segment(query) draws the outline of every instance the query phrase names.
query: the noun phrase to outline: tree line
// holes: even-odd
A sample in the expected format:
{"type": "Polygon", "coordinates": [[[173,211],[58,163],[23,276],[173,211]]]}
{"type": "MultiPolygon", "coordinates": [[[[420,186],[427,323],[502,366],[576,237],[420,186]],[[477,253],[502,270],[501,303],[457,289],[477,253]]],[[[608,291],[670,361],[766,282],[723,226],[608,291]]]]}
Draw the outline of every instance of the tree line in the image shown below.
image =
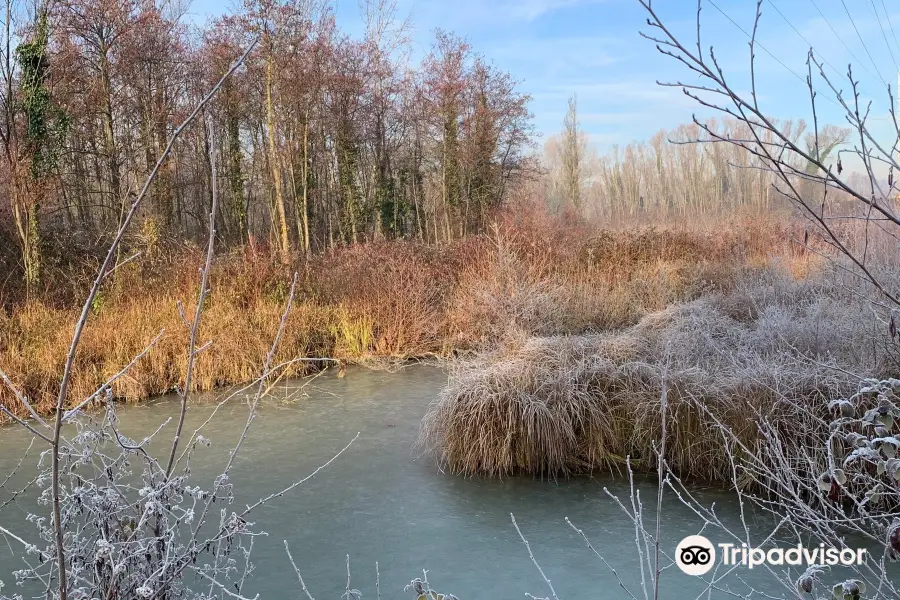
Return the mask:
{"type": "MultiPolygon", "coordinates": [[[[598,154],[579,125],[576,100],[573,96],[560,133],[549,138],[544,147],[544,176],[540,181],[539,194],[553,211],[574,213],[590,219],[615,220],[663,216],[679,217],[728,214],[736,211],[766,212],[788,207],[792,203],[778,190],[778,177],[764,159],[738,144],[722,143],[711,136],[748,141],[759,135],[760,143],[776,146],[780,140],[770,131],[752,131],[746,123],[732,118],[710,119],[680,126],[672,130],[660,130],[647,141],[634,141],[622,147],[614,146],[605,154],[598,154]]],[[[806,120],[773,120],[786,138],[810,152],[816,151],[822,161],[838,164],[851,133],[851,129],[828,125],[811,132],[806,120]]],[[[822,188],[810,179],[813,165],[795,153],[785,152],[783,160],[791,166],[791,177],[797,180],[797,190],[807,202],[822,203],[822,188]]],[[[872,189],[863,173],[844,174],[858,189],[872,189]]],[[[831,190],[832,207],[848,199],[839,190],[831,190]]]]}
{"type": "Polygon", "coordinates": [[[182,8],[165,0],[55,0],[30,8],[8,2],[2,65],[0,186],[9,203],[0,209],[0,232],[14,247],[24,282],[39,283],[47,240],[57,239],[74,248],[114,232],[177,125],[249,45],[255,44],[244,65],[228,79],[197,125],[184,134],[158,176],[141,216],[139,234],[149,247],[173,240],[202,240],[207,234],[214,176],[218,193],[217,235],[225,245],[264,245],[284,260],[346,244],[381,238],[414,237],[426,242],[442,242],[480,230],[520,177],[534,169],[532,117],[518,83],[455,35],[438,29],[424,58],[414,61],[408,22],[402,21],[392,0],[366,0],[361,4],[365,33],[356,39],[338,30],[332,5],[325,0],[246,0],[235,12],[198,27],[190,25],[182,8]]]}

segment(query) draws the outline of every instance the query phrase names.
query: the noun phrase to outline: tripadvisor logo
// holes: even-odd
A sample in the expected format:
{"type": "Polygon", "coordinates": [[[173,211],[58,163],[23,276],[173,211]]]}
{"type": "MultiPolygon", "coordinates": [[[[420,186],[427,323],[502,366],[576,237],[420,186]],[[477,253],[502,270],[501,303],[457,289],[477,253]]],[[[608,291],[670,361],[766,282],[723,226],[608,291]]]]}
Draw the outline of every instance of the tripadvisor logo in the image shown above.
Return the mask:
{"type": "Polygon", "coordinates": [[[684,573],[694,576],[704,575],[710,571],[715,564],[716,551],[714,545],[705,537],[698,535],[692,535],[686,537],[677,545],[675,555],[676,564],[684,573]]]}
{"type": "Polygon", "coordinates": [[[790,565],[795,566],[805,565],[850,566],[858,566],[864,563],[867,551],[863,547],[859,549],[827,547],[823,544],[811,548],[805,547],[801,544],[788,548],[774,548],[766,549],[749,547],[744,543],[739,546],[729,543],[712,544],[707,538],[699,535],[693,535],[685,538],[677,545],[675,553],[676,564],[685,574],[699,576],[707,573],[715,566],[717,546],[721,553],[722,564],[728,566],[742,565],[750,569],[766,564],[774,566],[790,565]]]}

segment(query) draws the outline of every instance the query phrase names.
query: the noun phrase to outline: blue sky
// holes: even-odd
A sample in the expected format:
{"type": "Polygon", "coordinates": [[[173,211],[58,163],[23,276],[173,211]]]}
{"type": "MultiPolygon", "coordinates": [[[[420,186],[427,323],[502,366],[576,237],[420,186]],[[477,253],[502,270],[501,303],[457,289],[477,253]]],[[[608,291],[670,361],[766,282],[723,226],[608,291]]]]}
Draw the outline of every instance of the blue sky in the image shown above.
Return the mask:
{"type": "MultiPolygon", "coordinates": [[[[536,129],[545,137],[561,129],[568,96],[577,92],[581,125],[599,151],[651,137],[656,131],[690,121],[692,113],[706,114],[678,89],[658,87],[655,80],[698,81],[683,66],[657,52],[653,44],[639,36],[638,30],[648,31],[645,12],[636,0],[397,0],[401,14],[411,16],[416,55],[426,53],[436,27],[450,30],[467,39],[474,49],[521,81],[520,88],[532,95],[536,129]]],[[[783,118],[810,118],[806,85],[787,69],[805,77],[808,41],[827,62],[841,72],[829,71],[846,91],[846,65],[852,62],[865,90],[863,98],[873,100],[874,127],[888,132],[887,95],[880,77],[896,86],[900,48],[900,7],[895,0],[843,0],[853,16],[852,23],[841,0],[764,0],[759,43],[787,66],[783,66],[761,49],[757,51],[757,87],[761,105],[768,114],[783,118]]],[[[748,37],[706,0],[702,14],[703,47],[712,46],[737,89],[749,89],[748,37]]],[[[667,25],[691,42],[695,34],[695,0],[655,0],[656,8],[667,25]]],[[[752,26],[756,0],[714,0],[720,9],[749,32],[752,26]]],[[[336,13],[340,28],[352,35],[363,30],[357,0],[337,0],[336,13]]],[[[212,0],[195,0],[190,10],[198,20],[220,13],[225,6],[212,0]]],[[[820,101],[820,121],[845,124],[835,106],[820,101]]],[[[816,83],[820,93],[828,91],[823,81],[816,83]]]]}

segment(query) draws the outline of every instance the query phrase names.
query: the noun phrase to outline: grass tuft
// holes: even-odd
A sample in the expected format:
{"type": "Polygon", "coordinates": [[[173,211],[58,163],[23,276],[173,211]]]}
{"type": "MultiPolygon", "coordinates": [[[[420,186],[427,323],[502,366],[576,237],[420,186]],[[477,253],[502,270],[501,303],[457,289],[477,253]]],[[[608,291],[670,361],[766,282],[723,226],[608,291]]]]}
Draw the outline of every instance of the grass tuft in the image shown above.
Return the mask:
{"type": "Polygon", "coordinates": [[[669,428],[666,459],[677,475],[721,484],[731,482],[732,468],[722,436],[710,435],[716,419],[735,432],[748,449],[764,448],[756,422],[765,420],[800,448],[821,432],[808,430],[808,412],[826,417],[828,401],[849,392],[858,382],[857,376],[875,375],[891,358],[872,343],[871,317],[861,310],[865,303],[822,276],[798,281],[782,271],[772,269],[743,276],[732,288],[644,316],[638,323],[621,331],[578,335],[524,338],[489,356],[457,366],[423,422],[419,444],[451,472],[477,476],[501,476],[522,473],[551,476],[584,473],[599,469],[617,470],[629,455],[635,467],[649,471],[656,469],[655,445],[660,441],[659,397],[664,376],[668,384],[669,428]]]}

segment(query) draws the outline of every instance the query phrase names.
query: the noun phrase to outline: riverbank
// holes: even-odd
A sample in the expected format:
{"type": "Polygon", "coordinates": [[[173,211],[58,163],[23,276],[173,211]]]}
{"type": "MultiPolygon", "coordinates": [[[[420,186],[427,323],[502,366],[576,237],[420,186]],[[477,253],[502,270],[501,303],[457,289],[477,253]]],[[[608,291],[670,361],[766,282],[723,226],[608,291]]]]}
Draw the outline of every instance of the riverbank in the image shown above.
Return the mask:
{"type": "MultiPolygon", "coordinates": [[[[302,357],[329,357],[353,364],[383,358],[399,360],[427,356],[449,356],[461,351],[490,351],[527,336],[600,332],[629,326],[675,302],[688,301],[718,290],[730,290],[740,274],[775,265],[801,278],[815,258],[797,252],[786,227],[757,217],[691,227],[604,230],[564,224],[554,219],[506,219],[489,235],[466,238],[450,246],[436,247],[405,241],[359,245],[285,267],[268,254],[251,248],[216,259],[200,332],[201,343],[212,342],[195,363],[193,391],[203,391],[256,378],[278,324],[293,271],[300,272],[300,284],[276,361],[302,357]]],[[[177,307],[192,315],[203,257],[201,249],[184,249],[179,253],[148,256],[119,268],[95,301],[75,363],[69,402],[79,401],[120,370],[163,331],[151,350],[111,387],[116,397],[131,402],[168,392],[183,382],[189,334],[177,307]]],[[[85,283],[76,281],[67,293],[52,289],[43,297],[13,304],[0,314],[0,366],[44,414],[52,408],[78,310],[74,300],[85,283]]],[[[316,362],[287,366],[280,375],[291,378],[325,365],[316,362]]],[[[0,388],[0,400],[21,414],[21,408],[6,388],[0,388]]]]}

